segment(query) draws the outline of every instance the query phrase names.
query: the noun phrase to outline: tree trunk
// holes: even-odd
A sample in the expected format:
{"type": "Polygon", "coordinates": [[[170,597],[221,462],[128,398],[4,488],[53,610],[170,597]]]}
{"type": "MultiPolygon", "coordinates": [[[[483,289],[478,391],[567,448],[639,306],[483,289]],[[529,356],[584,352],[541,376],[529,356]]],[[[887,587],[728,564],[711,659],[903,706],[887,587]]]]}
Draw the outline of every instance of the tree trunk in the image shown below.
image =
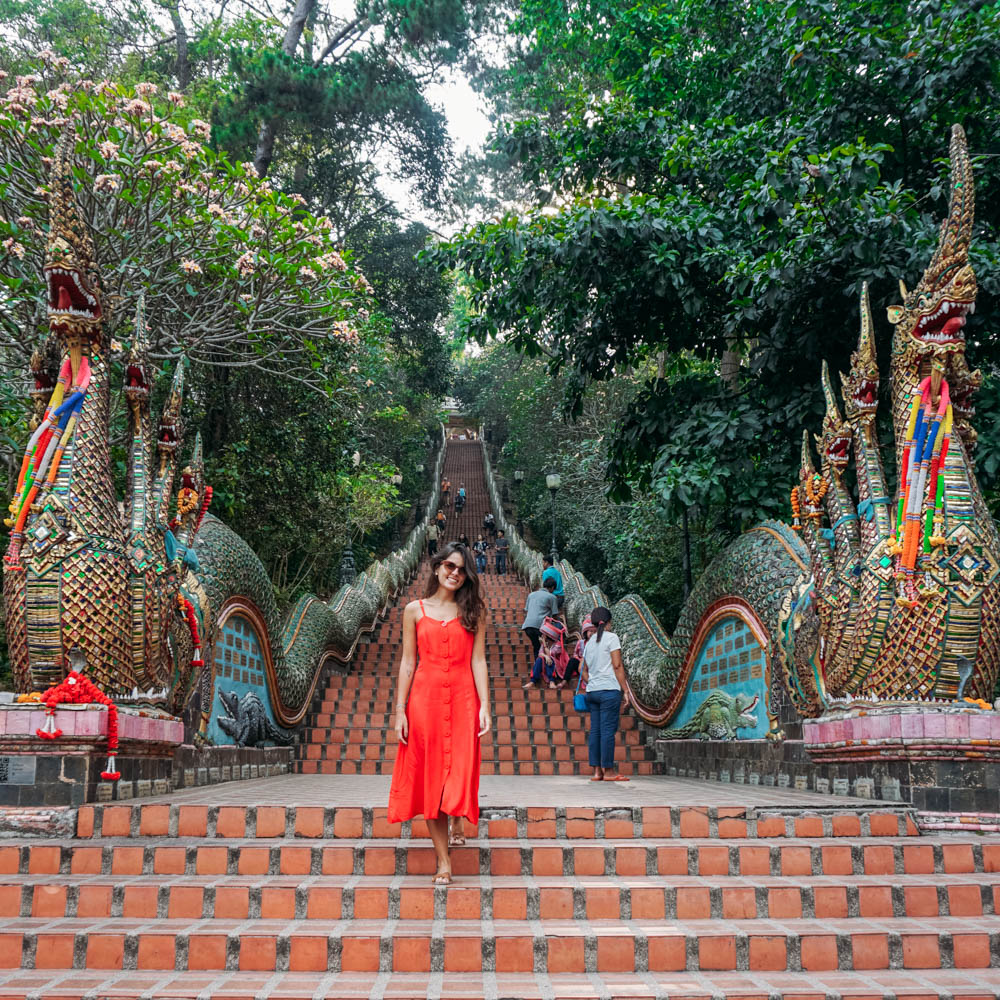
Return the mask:
{"type": "Polygon", "coordinates": [[[189,42],[187,30],[180,13],[178,1],[174,0],[166,6],[175,32],[177,54],[175,66],[175,73],[177,80],[178,90],[182,92],[186,90],[191,81],[192,73],[189,55],[189,42]]]}
{"type": "Polygon", "coordinates": [[[729,391],[735,393],[739,388],[739,375],[742,359],[734,338],[729,338],[720,360],[720,376],[723,383],[729,391]]]}
{"type": "MultiPolygon", "coordinates": [[[[283,53],[290,57],[294,55],[302,36],[306,24],[316,5],[317,0],[297,0],[281,46],[283,53]]],[[[272,118],[262,123],[259,133],[254,162],[258,176],[265,177],[269,170],[273,158],[274,144],[277,133],[278,119],[272,118]]]]}

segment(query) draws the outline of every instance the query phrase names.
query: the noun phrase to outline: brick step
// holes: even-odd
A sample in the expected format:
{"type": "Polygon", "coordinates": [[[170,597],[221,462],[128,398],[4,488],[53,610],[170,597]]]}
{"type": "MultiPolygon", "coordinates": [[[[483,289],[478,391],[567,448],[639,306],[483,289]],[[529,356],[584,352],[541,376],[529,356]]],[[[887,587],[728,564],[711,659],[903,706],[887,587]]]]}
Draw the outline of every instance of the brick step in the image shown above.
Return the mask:
{"type": "MultiPolygon", "coordinates": [[[[557,760],[586,762],[588,758],[588,742],[586,738],[570,739],[560,743],[547,740],[516,740],[502,737],[498,740],[481,741],[481,759],[486,760],[530,761],[537,760],[557,760]]],[[[385,740],[363,741],[344,739],[313,740],[299,746],[297,757],[310,759],[333,758],[360,760],[394,760],[398,754],[398,745],[393,736],[385,740]]],[[[644,744],[625,741],[614,749],[617,760],[652,761],[657,759],[653,749],[644,744]]]]}
{"type": "MultiPolygon", "coordinates": [[[[821,809],[761,807],[609,807],[592,808],[488,806],[481,809],[478,829],[464,820],[466,836],[484,840],[524,838],[534,840],[595,838],[610,839],[691,839],[696,846],[713,839],[848,838],[880,845],[884,838],[901,838],[909,859],[944,857],[946,847],[952,870],[1000,871],[1000,843],[928,838],[905,840],[918,834],[909,808],[825,806],[821,809]],[[961,869],[958,862],[969,864],[977,858],[981,867],[961,869]]],[[[425,822],[419,817],[408,823],[388,824],[386,808],[259,805],[218,806],[135,802],[128,804],[82,806],[78,811],[75,847],[85,846],[80,840],[99,837],[124,838],[164,837],[257,839],[300,838],[402,839],[428,837],[425,822]]],[[[15,871],[22,847],[0,847],[0,873],[15,871]]],[[[944,870],[942,866],[919,869],[923,871],[944,870]]]]}
{"type": "MultiPolygon", "coordinates": [[[[580,728],[589,724],[589,713],[575,711],[568,700],[565,706],[552,706],[548,708],[528,702],[499,705],[491,702],[491,711],[495,721],[506,718],[511,727],[528,725],[537,729],[580,728]],[[525,718],[533,720],[530,724],[524,722],[525,718]]],[[[321,702],[320,713],[359,716],[369,714],[385,714],[393,712],[394,700],[383,694],[376,698],[342,699],[330,702],[321,702]]],[[[638,724],[636,717],[627,714],[620,717],[620,729],[636,728],[638,724]]]]}
{"type": "MultiPolygon", "coordinates": [[[[627,840],[553,838],[542,843],[500,839],[476,841],[452,849],[453,870],[459,875],[528,876],[671,875],[694,876],[795,877],[808,880],[814,876],[960,874],[996,872],[993,855],[984,858],[986,845],[947,842],[934,845],[866,840],[834,845],[824,841],[725,843],[708,840],[689,840],[676,843],[627,840]]],[[[4,875],[185,875],[349,875],[417,875],[434,873],[434,852],[428,841],[369,839],[246,841],[235,840],[225,843],[209,838],[137,843],[133,840],[106,840],[94,847],[77,841],[33,844],[7,849],[14,853],[4,875]]]]}
{"type": "Polygon", "coordinates": [[[441,997],[454,998],[514,997],[524,1000],[661,1000],[668,996],[673,1000],[747,1000],[766,997],[772,1000],[826,1000],[833,995],[845,1000],[989,1000],[1000,994],[1000,969],[969,970],[932,969],[899,971],[841,972],[825,975],[806,972],[730,972],[715,976],[704,972],[572,974],[518,973],[452,973],[442,982],[443,954],[431,956],[436,973],[315,973],[175,972],[22,970],[0,977],[0,1000],[21,1000],[28,995],[63,1000],[82,1000],[96,996],[113,1000],[145,1000],[149,997],[169,997],[173,1000],[233,1000],[238,997],[267,996],[282,1000],[312,1000],[320,996],[348,1000],[422,1000],[441,997]]]}
{"type": "Polygon", "coordinates": [[[0,928],[0,968],[58,968],[117,969],[133,962],[138,970],[206,970],[279,971],[291,971],[430,972],[435,963],[446,973],[480,971],[492,965],[498,972],[597,972],[787,970],[821,971],[930,968],[989,969],[992,946],[1000,945],[1000,934],[993,919],[937,917],[932,920],[886,918],[877,920],[773,920],[757,925],[724,920],[628,920],[547,920],[536,926],[525,920],[444,920],[440,921],[380,920],[245,921],[157,919],[151,922],[86,919],[24,918],[0,928]]]}
{"type": "MultiPolygon", "coordinates": [[[[534,776],[583,776],[591,774],[592,770],[588,765],[575,762],[553,760],[549,761],[483,761],[480,770],[481,775],[534,776]]],[[[293,762],[294,773],[309,774],[390,775],[393,769],[393,761],[326,759],[300,759],[293,762]]],[[[619,772],[627,777],[659,774],[663,772],[663,765],[657,761],[646,761],[634,762],[625,760],[616,765],[619,772]]]]}
{"type": "MultiPolygon", "coordinates": [[[[566,714],[560,717],[542,713],[528,714],[498,713],[494,711],[492,718],[494,733],[531,731],[537,734],[557,733],[565,731],[589,731],[589,715],[582,713],[566,714]]],[[[375,728],[392,730],[394,726],[394,715],[387,706],[377,711],[360,711],[351,714],[345,710],[317,714],[315,726],[322,728],[334,728],[364,730],[375,728]],[[373,722],[369,723],[364,720],[371,718],[373,722]]],[[[632,716],[623,716],[620,720],[619,733],[640,731],[638,720],[632,716]]]]}
{"type": "Polygon", "coordinates": [[[935,877],[916,875],[828,877],[806,886],[799,877],[742,877],[638,876],[606,877],[519,876],[491,878],[488,886],[455,884],[446,889],[427,885],[427,876],[323,876],[314,878],[286,876],[131,876],[126,881],[99,876],[79,876],[70,887],[60,875],[41,876],[14,883],[0,880],[0,917],[70,918],[183,919],[402,919],[603,920],[664,919],[668,920],[849,919],[980,917],[1000,913],[1000,875],[989,882],[974,874],[935,877]]]}
{"type": "MultiPolygon", "coordinates": [[[[539,730],[496,727],[480,740],[482,746],[515,744],[522,745],[539,745],[539,740],[546,741],[548,746],[587,746],[589,733],[583,729],[539,730]]],[[[389,723],[362,727],[342,727],[314,726],[305,742],[362,744],[375,743],[379,745],[388,739],[391,745],[395,743],[395,729],[389,723]]],[[[642,732],[633,728],[620,731],[617,738],[620,745],[635,746],[644,745],[642,732]]]]}
{"type": "MultiPolygon", "coordinates": [[[[582,729],[563,729],[552,731],[525,729],[502,729],[496,728],[480,738],[479,744],[485,753],[489,747],[556,747],[586,747],[590,734],[582,729]]],[[[314,728],[302,744],[317,743],[326,746],[383,747],[388,750],[397,746],[395,728],[388,726],[374,726],[368,729],[344,729],[314,728]]],[[[642,738],[642,733],[635,729],[628,729],[618,734],[618,745],[655,752],[642,738]]]]}
{"type": "MultiPolygon", "coordinates": [[[[576,762],[580,769],[573,773],[590,773],[591,769],[586,765],[588,754],[586,742],[577,744],[552,747],[547,744],[540,746],[493,745],[485,743],[481,750],[481,762],[497,764],[504,762],[526,763],[539,762],[576,762]]],[[[336,760],[361,762],[378,761],[389,765],[396,759],[398,750],[397,746],[378,743],[361,745],[346,742],[337,744],[309,743],[304,752],[297,755],[299,759],[312,760],[336,760]]],[[[650,747],[630,745],[616,748],[615,756],[617,764],[657,761],[655,753],[650,747]]]]}

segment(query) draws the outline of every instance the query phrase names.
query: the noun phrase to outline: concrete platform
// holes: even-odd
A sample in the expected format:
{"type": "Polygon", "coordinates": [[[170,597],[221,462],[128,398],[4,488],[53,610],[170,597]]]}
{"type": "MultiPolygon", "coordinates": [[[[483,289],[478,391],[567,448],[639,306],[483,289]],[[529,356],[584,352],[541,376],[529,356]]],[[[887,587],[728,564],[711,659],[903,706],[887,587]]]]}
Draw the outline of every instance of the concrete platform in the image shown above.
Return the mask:
{"type": "MultiPolygon", "coordinates": [[[[480,787],[480,806],[612,807],[657,806],[773,807],[830,809],[851,805],[854,809],[883,804],[877,800],[825,795],[786,788],[726,784],[686,778],[658,776],[637,776],[626,782],[595,782],[580,776],[482,776],[480,787]]],[[[214,805],[268,805],[382,807],[387,804],[391,775],[283,775],[270,778],[178,790],[166,796],[143,798],[142,804],[161,802],[214,805]]]]}

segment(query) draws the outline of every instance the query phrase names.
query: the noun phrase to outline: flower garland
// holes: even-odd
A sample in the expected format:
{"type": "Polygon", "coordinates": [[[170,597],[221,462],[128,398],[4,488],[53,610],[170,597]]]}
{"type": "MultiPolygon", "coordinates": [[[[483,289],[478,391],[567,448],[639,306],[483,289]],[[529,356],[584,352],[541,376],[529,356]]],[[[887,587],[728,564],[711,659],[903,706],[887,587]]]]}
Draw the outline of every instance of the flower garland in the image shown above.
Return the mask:
{"type": "Polygon", "coordinates": [[[194,648],[191,663],[192,667],[204,667],[204,661],[202,657],[201,642],[195,610],[191,602],[178,593],[177,598],[178,606],[187,621],[194,648]]]}
{"type": "Polygon", "coordinates": [[[790,495],[790,502],[793,515],[792,530],[797,531],[801,531],[800,513],[800,494],[799,487],[797,486],[792,488],[790,495]]]}
{"type": "Polygon", "coordinates": [[[55,727],[55,713],[57,704],[80,704],[99,703],[108,707],[108,762],[105,770],[101,772],[101,778],[110,781],[118,781],[121,775],[116,766],[116,756],[119,744],[118,731],[118,710],[114,702],[86,677],[76,671],[71,671],[61,683],[46,690],[39,699],[46,707],[46,717],[44,726],[35,732],[38,737],[48,740],[57,740],[63,732],[55,727]]]}
{"type": "Polygon", "coordinates": [[[807,516],[818,520],[822,515],[821,505],[830,485],[824,477],[817,473],[806,480],[804,488],[811,510],[807,511],[807,516]]]}
{"type": "Polygon", "coordinates": [[[200,527],[210,505],[213,495],[213,487],[209,485],[205,487],[204,494],[199,512],[195,522],[191,537],[192,542],[200,527]]]}

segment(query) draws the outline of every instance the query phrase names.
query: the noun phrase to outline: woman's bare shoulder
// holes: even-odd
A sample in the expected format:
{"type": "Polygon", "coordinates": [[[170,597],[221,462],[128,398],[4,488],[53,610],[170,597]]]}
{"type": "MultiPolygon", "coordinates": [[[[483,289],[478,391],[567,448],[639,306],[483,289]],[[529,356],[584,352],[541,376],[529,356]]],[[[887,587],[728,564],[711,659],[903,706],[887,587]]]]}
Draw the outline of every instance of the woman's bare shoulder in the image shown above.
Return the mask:
{"type": "Polygon", "coordinates": [[[413,600],[406,604],[404,611],[404,619],[408,617],[411,618],[418,616],[421,612],[420,604],[420,600],[413,600]]]}

